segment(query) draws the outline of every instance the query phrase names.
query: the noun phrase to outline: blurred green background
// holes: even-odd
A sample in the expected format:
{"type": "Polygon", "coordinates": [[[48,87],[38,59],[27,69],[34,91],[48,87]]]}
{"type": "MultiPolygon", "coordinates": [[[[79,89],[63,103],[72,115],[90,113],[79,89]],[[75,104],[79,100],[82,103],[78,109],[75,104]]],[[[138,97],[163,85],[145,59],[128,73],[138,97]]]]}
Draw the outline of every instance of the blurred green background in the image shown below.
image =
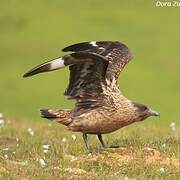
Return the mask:
{"type": "Polygon", "coordinates": [[[43,107],[64,108],[69,108],[73,106],[73,102],[67,100],[62,96],[68,82],[68,68],[58,71],[39,75],[32,78],[24,79],[21,77],[26,71],[43,62],[65,54],[60,50],[65,46],[82,41],[103,40],[118,40],[128,45],[134,54],[134,60],[126,66],[119,80],[122,92],[130,99],[147,104],[161,113],[161,118],[157,120],[151,120],[144,122],[162,126],[168,124],[172,121],[178,123],[180,118],[180,58],[180,8],[164,7],[155,7],[155,1],[151,0],[147,1],[141,0],[128,1],[124,0],[105,1],[103,0],[80,0],[72,1],[68,0],[38,1],[33,0],[29,1],[0,0],[0,103],[0,112],[4,113],[6,117],[17,118],[24,118],[40,120],[38,109],[43,107]]]}

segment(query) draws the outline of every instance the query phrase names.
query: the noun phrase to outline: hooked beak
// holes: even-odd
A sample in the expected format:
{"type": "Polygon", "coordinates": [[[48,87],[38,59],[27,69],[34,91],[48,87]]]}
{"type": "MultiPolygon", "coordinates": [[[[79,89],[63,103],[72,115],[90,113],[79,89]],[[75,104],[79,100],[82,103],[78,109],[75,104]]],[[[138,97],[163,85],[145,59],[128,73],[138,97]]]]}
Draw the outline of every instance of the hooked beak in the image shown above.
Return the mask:
{"type": "Polygon", "coordinates": [[[160,116],[160,113],[151,109],[149,109],[149,114],[152,116],[160,116]]]}

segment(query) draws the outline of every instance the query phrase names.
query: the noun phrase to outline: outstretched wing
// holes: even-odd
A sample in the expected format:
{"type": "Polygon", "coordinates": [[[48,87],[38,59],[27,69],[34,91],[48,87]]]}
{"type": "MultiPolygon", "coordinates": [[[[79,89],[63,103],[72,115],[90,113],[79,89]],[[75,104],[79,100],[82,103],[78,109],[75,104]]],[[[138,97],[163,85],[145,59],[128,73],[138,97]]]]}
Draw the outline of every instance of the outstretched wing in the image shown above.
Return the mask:
{"type": "Polygon", "coordinates": [[[120,73],[125,65],[129,62],[132,57],[131,53],[127,46],[119,42],[107,41],[101,41],[97,42],[86,42],[72,45],[63,49],[63,51],[74,51],[75,53],[59,58],[44,63],[34,68],[26,73],[23,77],[28,77],[39,73],[51,71],[59,69],[69,65],[70,75],[69,84],[64,94],[70,99],[75,99],[77,103],[76,104],[75,112],[80,114],[90,108],[94,108],[102,105],[103,99],[102,93],[105,86],[110,86],[112,91],[114,86],[120,73]]]}
{"type": "MultiPolygon", "coordinates": [[[[101,94],[103,91],[103,87],[106,83],[105,78],[106,71],[108,66],[108,62],[102,55],[102,58],[96,58],[95,55],[93,60],[92,57],[83,57],[83,63],[77,64],[76,63],[70,66],[69,65],[70,75],[69,80],[69,84],[64,94],[69,99],[75,99],[77,103],[76,104],[76,113],[81,113],[89,109],[90,108],[95,108],[102,104],[101,94]]],[[[80,57],[76,57],[78,58],[73,61],[78,61],[80,57]]]]}
{"type": "Polygon", "coordinates": [[[91,52],[76,52],[69,55],[65,55],[64,57],[60,58],[54,59],[51,61],[46,62],[34,68],[26,73],[23,77],[27,77],[35,75],[41,73],[56,70],[64,67],[69,66],[70,74],[69,84],[64,94],[70,99],[75,99],[77,103],[76,104],[76,112],[79,112],[91,108],[99,106],[101,103],[100,96],[103,90],[103,86],[105,85],[105,75],[107,68],[108,64],[108,60],[105,57],[95,53],[91,52]]]}
{"type": "Polygon", "coordinates": [[[102,84],[104,84],[105,80],[105,75],[108,64],[108,61],[103,57],[99,56],[99,57],[95,55],[95,56],[92,57],[88,56],[81,57],[83,56],[74,56],[74,62],[73,64],[69,66],[70,73],[69,84],[64,94],[70,99],[84,99],[82,98],[91,99],[96,99],[102,91],[102,84]],[[80,63],[77,63],[80,59],[81,58],[84,60],[80,63]]]}
{"type": "Polygon", "coordinates": [[[65,52],[69,51],[80,52],[91,52],[99,54],[105,57],[109,62],[109,64],[106,71],[105,77],[108,84],[111,84],[113,82],[117,82],[118,77],[120,73],[123,69],[126,64],[133,58],[132,54],[129,49],[126,45],[121,43],[117,41],[99,41],[97,42],[87,42],[75,44],[67,47],[62,50],[65,52]]]}

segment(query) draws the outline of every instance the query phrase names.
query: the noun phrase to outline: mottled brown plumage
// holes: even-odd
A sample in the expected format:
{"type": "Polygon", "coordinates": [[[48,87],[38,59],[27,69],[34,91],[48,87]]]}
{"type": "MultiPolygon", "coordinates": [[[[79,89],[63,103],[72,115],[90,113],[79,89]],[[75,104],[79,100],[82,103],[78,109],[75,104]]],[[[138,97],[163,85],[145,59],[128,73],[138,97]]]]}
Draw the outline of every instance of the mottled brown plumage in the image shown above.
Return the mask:
{"type": "Polygon", "coordinates": [[[53,119],[60,123],[65,125],[69,130],[83,133],[83,137],[87,148],[89,149],[89,146],[87,142],[87,134],[97,134],[102,145],[105,147],[101,134],[111,133],[112,132],[135,122],[143,120],[150,116],[158,116],[158,113],[139,103],[132,102],[123,96],[117,85],[117,80],[124,67],[132,58],[132,54],[127,46],[119,42],[107,41],[100,41],[98,42],[86,42],[72,45],[63,49],[64,52],[73,51],[74,53],[53,60],[40,65],[34,68],[25,74],[24,77],[32,76],[38,73],[55,70],[67,66],[69,66],[70,73],[69,84],[64,94],[69,99],[75,99],[76,103],[74,108],[69,110],[60,110],[42,109],[41,112],[42,117],[49,119],[53,119]]]}

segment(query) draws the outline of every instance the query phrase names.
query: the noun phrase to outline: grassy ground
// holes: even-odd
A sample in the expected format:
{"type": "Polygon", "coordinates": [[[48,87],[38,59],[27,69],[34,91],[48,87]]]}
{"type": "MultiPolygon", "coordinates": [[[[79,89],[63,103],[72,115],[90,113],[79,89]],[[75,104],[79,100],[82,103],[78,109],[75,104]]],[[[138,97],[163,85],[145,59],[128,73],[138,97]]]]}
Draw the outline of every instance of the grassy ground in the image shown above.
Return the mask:
{"type": "Polygon", "coordinates": [[[105,135],[104,138],[108,146],[113,145],[120,145],[120,148],[103,150],[94,135],[89,138],[93,152],[92,154],[87,154],[82,139],[81,134],[76,133],[73,134],[64,130],[64,128],[56,123],[52,123],[48,121],[44,121],[35,123],[27,120],[6,120],[4,126],[0,130],[0,179],[58,179],[62,178],[69,179],[121,179],[179,179],[180,175],[180,129],[176,127],[174,130],[168,128],[160,129],[154,126],[148,126],[146,127],[140,124],[125,128],[117,132],[110,135],[105,135]]]}
{"type": "Polygon", "coordinates": [[[179,8],[168,8],[155,7],[155,1],[136,0],[132,1],[117,0],[111,1],[98,0],[74,1],[67,0],[41,1],[24,1],[0,0],[0,7],[0,112],[4,114],[6,119],[11,119],[11,123],[7,120],[4,127],[0,129],[0,175],[6,179],[32,178],[37,179],[66,177],[70,176],[113,179],[111,177],[126,177],[140,179],[179,179],[180,175],[179,170],[180,150],[179,125],[180,73],[179,69],[180,63],[179,21],[180,13],[179,8]],[[28,79],[22,79],[22,75],[28,70],[42,62],[63,55],[61,48],[73,43],[92,40],[118,40],[128,45],[134,54],[134,59],[124,70],[120,77],[119,82],[122,92],[130,99],[147,104],[154,109],[161,113],[161,117],[157,119],[152,119],[123,129],[105,137],[108,144],[121,144],[121,149],[102,151],[97,144],[96,138],[91,138],[95,154],[86,156],[80,135],[77,135],[76,141],[72,141],[71,134],[56,124],[50,125],[39,118],[38,108],[71,108],[74,104],[63,97],[63,92],[68,82],[68,69],[41,75],[28,79]],[[46,164],[44,168],[40,167],[37,158],[43,158],[46,164]],[[44,154],[42,144],[50,144],[49,151],[44,154]],[[169,127],[172,122],[176,122],[176,132],[172,131],[169,127]],[[34,136],[28,134],[28,128],[32,128],[34,136]],[[64,137],[68,140],[62,143],[64,137]]]}
{"type": "Polygon", "coordinates": [[[42,62],[63,55],[61,49],[70,44],[83,41],[96,40],[118,40],[127,44],[134,54],[134,60],[126,67],[121,76],[119,83],[124,94],[131,99],[136,101],[143,102],[151,106],[161,112],[162,121],[161,125],[167,125],[172,121],[179,122],[179,115],[180,83],[180,73],[179,69],[180,63],[179,59],[180,53],[179,32],[180,26],[179,22],[180,12],[178,8],[157,8],[154,1],[149,1],[137,0],[132,2],[116,0],[112,3],[101,0],[88,0],[84,4],[81,0],[73,1],[37,1],[26,2],[22,1],[18,3],[14,1],[2,1],[0,8],[0,63],[1,61],[0,72],[1,87],[0,90],[0,112],[3,112],[6,116],[22,118],[22,117],[39,120],[37,109],[44,107],[72,107],[72,102],[66,101],[63,96],[63,92],[67,85],[68,81],[68,69],[41,75],[28,79],[22,79],[22,75],[28,70],[42,62]]]}

